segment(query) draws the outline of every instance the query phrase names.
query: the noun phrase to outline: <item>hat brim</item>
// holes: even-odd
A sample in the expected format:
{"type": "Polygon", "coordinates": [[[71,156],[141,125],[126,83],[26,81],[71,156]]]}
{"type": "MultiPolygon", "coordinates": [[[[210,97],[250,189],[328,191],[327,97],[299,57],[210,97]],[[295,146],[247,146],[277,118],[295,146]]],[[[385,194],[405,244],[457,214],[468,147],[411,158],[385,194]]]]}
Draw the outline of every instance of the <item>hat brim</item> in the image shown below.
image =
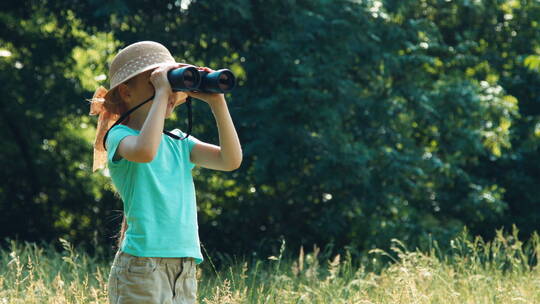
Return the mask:
{"type": "MultiPolygon", "coordinates": [[[[164,64],[162,61],[161,63],[157,63],[150,65],[147,66],[141,69],[130,74],[113,86],[113,87],[109,88],[108,92],[105,94],[104,98],[110,100],[110,98],[113,92],[120,84],[125,82],[134,77],[149,70],[151,70],[158,67],[163,64],[164,64]]],[[[186,63],[182,62],[175,62],[176,64],[191,65],[186,63]]]]}

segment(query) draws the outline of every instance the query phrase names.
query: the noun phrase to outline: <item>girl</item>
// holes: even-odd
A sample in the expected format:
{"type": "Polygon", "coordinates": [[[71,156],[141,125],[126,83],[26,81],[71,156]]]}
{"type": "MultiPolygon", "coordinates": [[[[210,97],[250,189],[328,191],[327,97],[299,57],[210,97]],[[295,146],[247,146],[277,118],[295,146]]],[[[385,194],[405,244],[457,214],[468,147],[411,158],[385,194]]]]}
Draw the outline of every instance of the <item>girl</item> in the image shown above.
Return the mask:
{"type": "MultiPolygon", "coordinates": [[[[109,303],[195,303],[197,298],[196,265],[203,261],[199,240],[194,186],[191,171],[195,165],[215,170],[232,171],[240,166],[242,158],[241,146],[223,94],[216,94],[188,92],[172,92],[166,75],[168,70],[188,65],[176,62],[166,47],[156,42],[142,41],[130,45],[123,49],[114,57],[109,70],[110,90],[99,87],[91,101],[91,115],[99,114],[97,133],[94,143],[94,171],[107,164],[112,181],[123,201],[124,216],[118,244],[119,248],[113,261],[108,281],[109,303]],[[163,133],[164,119],[170,117],[175,107],[185,102],[188,96],[202,100],[210,106],[217,123],[220,147],[199,140],[191,136],[178,140],[163,133]],[[116,125],[104,136],[121,114],[147,100],[150,100],[131,113],[123,123],[116,125]]],[[[184,133],[175,128],[171,133],[184,137],[184,133]]],[[[211,72],[210,68],[197,68],[211,72]]]]}

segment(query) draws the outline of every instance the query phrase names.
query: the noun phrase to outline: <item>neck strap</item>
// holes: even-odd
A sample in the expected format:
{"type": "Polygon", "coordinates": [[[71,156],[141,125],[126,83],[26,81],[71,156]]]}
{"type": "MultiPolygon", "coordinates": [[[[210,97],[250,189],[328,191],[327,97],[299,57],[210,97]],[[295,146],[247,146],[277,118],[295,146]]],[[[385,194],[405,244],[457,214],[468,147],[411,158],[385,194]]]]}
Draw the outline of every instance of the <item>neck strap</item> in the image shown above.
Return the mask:
{"type": "MultiPolygon", "coordinates": [[[[109,131],[115,126],[119,124],[124,120],[134,111],[146,103],[153,99],[156,95],[152,95],[152,96],[126,112],[122,114],[120,118],[108,129],[104,137],[103,142],[103,146],[106,151],[106,140],[108,136],[109,131]]],[[[192,130],[192,115],[191,98],[189,95],[186,100],[188,111],[188,129],[185,137],[180,137],[168,131],[164,130],[163,129],[163,133],[173,138],[179,140],[177,139],[183,140],[187,138],[190,134],[192,130]]]]}

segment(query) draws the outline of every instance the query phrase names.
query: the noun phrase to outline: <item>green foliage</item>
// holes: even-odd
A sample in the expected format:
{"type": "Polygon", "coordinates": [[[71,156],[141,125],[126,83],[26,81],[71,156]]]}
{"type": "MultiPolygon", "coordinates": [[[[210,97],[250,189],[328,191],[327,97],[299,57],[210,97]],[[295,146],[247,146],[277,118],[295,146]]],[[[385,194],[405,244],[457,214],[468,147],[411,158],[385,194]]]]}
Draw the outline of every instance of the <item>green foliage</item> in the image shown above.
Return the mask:
{"type": "MultiPolygon", "coordinates": [[[[494,229],[518,224],[527,236],[540,227],[537,180],[540,122],[538,61],[540,5],[537,1],[321,1],[233,1],[147,1],[29,2],[24,8],[13,2],[3,3],[7,8],[0,13],[0,79],[3,83],[1,132],[5,140],[0,155],[3,170],[9,178],[0,188],[3,236],[19,235],[25,239],[53,239],[60,235],[99,249],[91,244],[112,244],[110,238],[120,225],[111,210],[122,208],[106,174],[91,174],[92,143],[96,118],[88,116],[88,99],[97,85],[107,85],[107,64],[118,49],[135,41],[150,39],[164,43],[178,60],[215,69],[229,67],[239,78],[239,87],[226,98],[243,147],[244,159],[240,169],[230,173],[195,168],[201,242],[217,257],[232,252],[261,256],[278,249],[281,235],[295,248],[325,243],[336,254],[346,248],[356,257],[372,248],[387,246],[394,237],[413,245],[422,245],[434,238],[446,243],[467,224],[473,233],[492,238],[494,229]]],[[[194,102],[194,136],[209,143],[219,144],[214,118],[206,103],[194,102]]],[[[185,128],[185,110],[181,108],[165,126],[185,128]]]]}
{"type": "Polygon", "coordinates": [[[533,70],[540,70],[540,56],[538,55],[530,55],[526,57],[524,61],[525,66],[533,70]]]}

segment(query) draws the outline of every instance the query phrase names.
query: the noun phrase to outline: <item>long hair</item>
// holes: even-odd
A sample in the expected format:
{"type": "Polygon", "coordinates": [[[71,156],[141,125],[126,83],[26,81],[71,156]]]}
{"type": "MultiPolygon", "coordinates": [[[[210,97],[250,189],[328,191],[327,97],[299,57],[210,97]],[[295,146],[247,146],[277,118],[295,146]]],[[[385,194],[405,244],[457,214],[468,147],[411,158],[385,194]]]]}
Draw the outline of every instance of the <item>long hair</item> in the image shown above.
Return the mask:
{"type": "Polygon", "coordinates": [[[121,225],[120,230],[117,236],[117,249],[119,250],[121,247],[121,245],[125,237],[125,232],[127,229],[127,224],[125,215],[122,211],[122,221],[121,225]]]}
{"type": "MultiPolygon", "coordinates": [[[[117,87],[111,93],[110,100],[105,101],[104,105],[108,111],[119,114],[125,113],[129,109],[127,104],[122,98],[117,87]]],[[[117,240],[116,241],[117,250],[119,250],[123,241],[125,237],[125,233],[128,227],[126,219],[125,214],[122,209],[122,221],[119,232],[116,236],[117,240]]],[[[120,124],[127,124],[129,121],[130,116],[129,116],[120,124]]],[[[129,83],[126,80],[125,84],[129,83]]]]}
{"type": "MultiPolygon", "coordinates": [[[[121,115],[129,110],[129,108],[127,104],[122,98],[119,92],[119,90],[116,86],[110,94],[110,98],[106,99],[105,98],[104,106],[107,110],[108,111],[115,114],[121,115]]],[[[129,116],[121,123],[123,124],[127,123],[129,120],[129,116]]],[[[130,82],[128,81],[124,82],[126,85],[130,82]]]]}

